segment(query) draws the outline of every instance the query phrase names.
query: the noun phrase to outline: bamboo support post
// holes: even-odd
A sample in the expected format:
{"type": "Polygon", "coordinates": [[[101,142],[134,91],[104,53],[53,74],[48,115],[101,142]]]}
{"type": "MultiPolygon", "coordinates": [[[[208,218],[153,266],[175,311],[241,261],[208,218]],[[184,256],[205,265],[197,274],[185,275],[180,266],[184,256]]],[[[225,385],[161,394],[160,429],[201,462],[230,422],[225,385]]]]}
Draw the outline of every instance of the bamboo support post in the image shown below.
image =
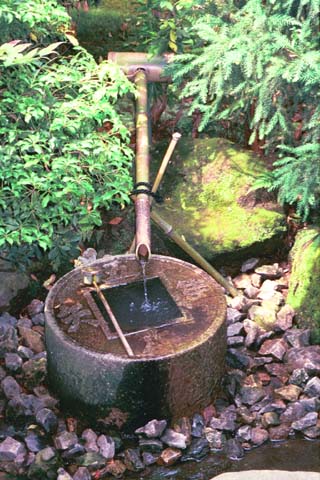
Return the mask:
{"type": "Polygon", "coordinates": [[[152,210],[151,215],[151,219],[160,227],[163,232],[167,235],[180,247],[199,265],[221,285],[229,292],[232,297],[235,297],[239,295],[238,290],[234,287],[213,267],[187,242],[178,234],[174,231],[172,226],[164,220],[162,218],[159,214],[152,210]]]}
{"type": "Polygon", "coordinates": [[[134,354],[126,338],[123,333],[121,328],[116,318],[113,313],[109,304],[103,294],[99,286],[95,280],[93,280],[93,284],[100,299],[109,316],[116,331],[122,344],[126,351],[129,357],[134,357],[134,354]]]}

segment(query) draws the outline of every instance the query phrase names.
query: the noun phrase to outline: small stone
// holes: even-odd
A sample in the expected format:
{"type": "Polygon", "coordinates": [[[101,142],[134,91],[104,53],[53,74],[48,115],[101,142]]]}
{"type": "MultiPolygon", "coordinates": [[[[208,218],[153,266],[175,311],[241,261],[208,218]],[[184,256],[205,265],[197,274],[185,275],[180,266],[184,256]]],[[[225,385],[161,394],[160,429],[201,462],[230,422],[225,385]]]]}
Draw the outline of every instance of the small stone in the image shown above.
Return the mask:
{"type": "Polygon", "coordinates": [[[112,437],[104,435],[99,435],[97,442],[97,446],[98,444],[100,454],[106,459],[109,460],[113,458],[115,454],[115,443],[112,438],[112,437]]]}
{"type": "Polygon", "coordinates": [[[244,289],[251,285],[251,277],[249,274],[243,273],[237,276],[238,277],[233,278],[233,283],[236,288],[240,289],[244,289]]]}
{"type": "Polygon", "coordinates": [[[267,441],[269,437],[268,431],[264,429],[259,427],[255,427],[257,428],[252,428],[251,433],[251,440],[253,444],[257,446],[261,445],[267,441]]]}
{"type": "Polygon", "coordinates": [[[279,363],[269,363],[271,364],[266,364],[265,367],[269,374],[275,376],[280,379],[283,383],[286,383],[289,377],[288,369],[286,365],[279,363]]]}
{"type": "Polygon", "coordinates": [[[8,371],[13,372],[18,372],[21,368],[23,361],[22,363],[22,358],[16,353],[6,353],[5,356],[5,366],[8,371]]]}
{"type": "Polygon", "coordinates": [[[244,291],[244,293],[248,298],[253,299],[257,297],[259,293],[260,290],[252,285],[249,285],[244,291]]]}
{"type": "Polygon", "coordinates": [[[174,464],[179,460],[182,455],[181,451],[176,448],[166,448],[162,453],[158,460],[158,464],[168,466],[170,466],[174,464]]]}
{"type": "Polygon", "coordinates": [[[233,418],[226,418],[222,417],[218,418],[213,417],[210,422],[210,428],[217,430],[231,431],[231,432],[235,431],[236,427],[236,426],[235,422],[233,418]]]}
{"type": "Polygon", "coordinates": [[[83,466],[87,467],[91,469],[97,469],[101,468],[105,465],[106,461],[105,459],[100,453],[96,452],[87,452],[80,456],[75,458],[74,461],[78,466],[83,466]]]}
{"type": "Polygon", "coordinates": [[[303,390],[299,387],[295,385],[290,384],[288,385],[274,390],[274,392],[277,396],[286,400],[294,402],[294,401],[298,400],[299,397],[302,391],[303,390]]]}
{"type": "Polygon", "coordinates": [[[73,480],[91,480],[91,476],[89,470],[85,467],[79,467],[75,473],[73,477],[73,480]]]}
{"type": "Polygon", "coordinates": [[[175,432],[175,431],[171,429],[167,429],[164,434],[161,438],[161,441],[168,445],[170,447],[181,449],[185,449],[187,447],[186,440],[187,440],[186,436],[181,433],[175,432]]]}
{"type": "Polygon", "coordinates": [[[290,404],[289,404],[286,410],[282,413],[280,417],[280,421],[284,423],[291,423],[294,421],[298,420],[303,417],[306,413],[306,410],[303,405],[299,402],[295,402],[290,404]]]}
{"type": "Polygon", "coordinates": [[[300,348],[291,348],[288,352],[286,356],[285,360],[289,367],[291,372],[292,371],[297,368],[305,368],[305,369],[309,375],[320,375],[320,346],[318,345],[309,346],[300,348]]]}
{"type": "Polygon", "coordinates": [[[4,312],[4,313],[0,315],[0,325],[5,326],[10,326],[15,327],[17,324],[17,319],[11,315],[7,312],[4,312]]]}
{"type": "Polygon", "coordinates": [[[259,351],[259,354],[264,355],[271,355],[279,360],[282,360],[286,352],[288,347],[286,343],[283,339],[272,339],[270,340],[266,340],[261,347],[259,351]]]}
{"type": "Polygon", "coordinates": [[[242,406],[238,408],[238,414],[241,420],[246,424],[251,425],[256,419],[257,414],[255,412],[251,412],[246,406],[242,406]]]}
{"type": "Polygon", "coordinates": [[[226,441],[226,437],[224,433],[222,431],[213,429],[210,427],[206,427],[204,433],[206,438],[209,443],[210,449],[213,451],[221,450],[224,446],[226,441]]]}
{"type": "Polygon", "coordinates": [[[228,347],[235,347],[240,346],[244,344],[244,337],[242,336],[236,335],[238,336],[228,337],[227,342],[228,347]]]}
{"type": "Polygon", "coordinates": [[[140,457],[140,453],[139,449],[135,449],[129,448],[124,451],[124,462],[127,469],[135,472],[140,471],[144,469],[144,465],[140,457]]]}
{"type": "Polygon", "coordinates": [[[261,327],[265,329],[272,329],[274,324],[275,324],[276,318],[276,312],[274,308],[269,308],[257,305],[253,305],[249,310],[248,313],[249,319],[253,320],[255,322],[261,327]]]}
{"type": "Polygon", "coordinates": [[[286,304],[280,310],[277,314],[277,319],[275,324],[275,328],[276,330],[285,331],[291,328],[293,323],[293,320],[295,313],[293,309],[290,305],[286,304]]]}
{"type": "Polygon", "coordinates": [[[274,427],[269,429],[269,437],[271,441],[281,441],[286,440],[289,436],[291,430],[290,426],[286,425],[287,424],[283,424],[276,427],[274,427]]]}
{"type": "Polygon", "coordinates": [[[243,458],[244,455],[244,451],[239,441],[235,439],[230,439],[226,441],[225,449],[226,455],[232,460],[237,460],[243,458]]]}
{"type": "Polygon", "coordinates": [[[289,379],[289,383],[292,384],[296,385],[300,387],[304,387],[309,378],[307,371],[303,368],[299,369],[294,369],[289,379]]]}
{"type": "Polygon", "coordinates": [[[201,438],[202,436],[205,425],[205,422],[203,416],[197,413],[193,416],[192,420],[191,429],[191,435],[196,438],[201,438]]]}
{"type": "Polygon", "coordinates": [[[144,451],[152,453],[160,453],[163,449],[163,443],[159,440],[155,439],[151,438],[153,439],[140,439],[139,442],[139,447],[144,451]]]}
{"type": "MultiPolygon", "coordinates": [[[[205,425],[207,425],[209,424],[212,417],[215,416],[216,416],[216,411],[215,407],[211,404],[210,403],[203,411],[203,416],[205,423],[205,425]]],[[[243,374],[243,372],[240,373],[243,374]]]]}
{"type": "Polygon", "coordinates": [[[311,398],[304,398],[300,399],[300,404],[304,407],[307,412],[314,411],[320,411],[320,400],[318,397],[315,397],[311,398]]]}
{"type": "Polygon", "coordinates": [[[58,474],[57,480],[73,480],[72,478],[67,471],[62,468],[59,468],[57,472],[58,474]]]}
{"type": "Polygon", "coordinates": [[[286,331],[284,335],[284,339],[293,347],[295,348],[299,348],[306,347],[310,345],[310,335],[311,331],[308,329],[303,330],[299,329],[291,329],[287,331],[286,331]]]}
{"type": "Polygon", "coordinates": [[[14,378],[10,376],[6,376],[1,382],[1,386],[4,393],[4,394],[8,400],[13,399],[18,396],[19,396],[22,390],[20,386],[14,378]]]}
{"type": "Polygon", "coordinates": [[[250,359],[250,369],[253,370],[254,370],[262,366],[266,366],[272,363],[274,359],[270,356],[271,357],[265,356],[261,356],[259,357],[255,357],[250,359]]]}
{"type": "Polygon", "coordinates": [[[14,461],[20,455],[25,455],[26,451],[24,444],[18,441],[11,437],[7,437],[4,441],[0,443],[0,461],[14,461]]]}
{"type": "Polygon", "coordinates": [[[142,459],[145,466],[148,466],[153,464],[157,462],[159,458],[160,455],[151,453],[152,452],[143,451],[142,454],[142,459]]]}
{"type": "Polygon", "coordinates": [[[227,325],[238,322],[243,318],[243,314],[237,310],[233,308],[227,308],[227,315],[226,319],[227,325]]]}
{"type": "Polygon", "coordinates": [[[22,345],[19,345],[18,349],[17,351],[19,355],[23,360],[27,360],[31,359],[34,355],[33,351],[29,348],[22,345]]]}
{"type": "Polygon", "coordinates": [[[30,319],[26,317],[23,317],[19,319],[17,323],[17,328],[22,327],[24,327],[30,329],[32,328],[32,323],[31,319],[30,319]]]}
{"type": "Polygon", "coordinates": [[[280,423],[279,415],[275,412],[267,412],[262,415],[262,420],[261,418],[262,425],[266,428],[273,427],[279,425],[280,423]]]}
{"type": "Polygon", "coordinates": [[[251,439],[251,433],[252,427],[251,427],[248,425],[243,425],[238,429],[236,433],[236,437],[241,443],[244,441],[245,441],[249,442],[251,439]]]}
{"type": "Polygon", "coordinates": [[[45,324],[45,317],[44,313],[39,313],[31,317],[33,325],[37,326],[38,325],[44,326],[45,324]]]}
{"type": "Polygon", "coordinates": [[[44,302],[38,299],[33,299],[29,305],[27,307],[28,314],[32,317],[33,316],[43,312],[44,308],[44,302]]]}
{"type": "Polygon", "coordinates": [[[240,294],[233,298],[232,297],[228,297],[227,304],[229,308],[235,309],[239,311],[245,310],[247,304],[247,300],[244,295],[242,295],[240,294]]]}
{"type": "Polygon", "coordinates": [[[71,447],[72,447],[78,442],[78,438],[76,434],[72,432],[70,432],[64,431],[55,437],[54,441],[55,447],[59,450],[66,450],[71,447]]]}
{"type": "Polygon", "coordinates": [[[264,278],[271,279],[275,279],[280,278],[282,273],[278,263],[276,263],[272,265],[265,265],[258,267],[255,269],[255,273],[256,273],[260,275],[264,278]]]}
{"type": "Polygon", "coordinates": [[[316,439],[320,437],[320,422],[318,426],[318,424],[311,427],[307,428],[303,430],[303,434],[308,438],[312,439],[316,439]]]}
{"type": "Polygon", "coordinates": [[[0,324],[0,358],[4,358],[5,354],[8,353],[12,352],[16,352],[18,345],[18,339],[16,330],[13,326],[6,324],[0,324]]]}
{"type": "Polygon", "coordinates": [[[65,461],[69,463],[76,460],[78,457],[87,453],[85,448],[82,444],[76,443],[75,445],[61,453],[61,458],[65,461]]]}
{"type": "Polygon", "coordinates": [[[39,454],[39,455],[44,462],[47,462],[53,459],[56,455],[56,454],[55,450],[51,447],[46,447],[46,448],[40,451],[39,454]]]}
{"type": "Polygon", "coordinates": [[[227,336],[230,337],[237,335],[243,330],[243,323],[241,322],[237,322],[228,326],[227,331],[227,336]]]}
{"type": "Polygon", "coordinates": [[[56,431],[58,424],[58,419],[57,417],[50,409],[46,408],[42,408],[37,412],[36,416],[36,420],[38,424],[42,426],[47,433],[53,433],[56,431]]]}
{"type": "Polygon", "coordinates": [[[264,388],[260,387],[243,387],[240,392],[241,394],[243,403],[247,404],[248,405],[252,405],[258,402],[263,398],[264,398],[266,394],[264,388]]]}
{"type": "Polygon", "coordinates": [[[186,443],[188,446],[191,442],[191,422],[189,418],[187,417],[182,417],[175,422],[173,429],[177,432],[183,434],[186,438],[186,443]]]}
{"type": "Polygon", "coordinates": [[[188,461],[200,461],[204,456],[208,454],[210,449],[208,440],[205,438],[195,438],[190,445],[187,450],[181,458],[181,462],[188,461]]]}
{"type": "Polygon", "coordinates": [[[249,357],[247,354],[240,351],[236,349],[230,348],[229,348],[227,353],[226,360],[227,364],[232,368],[238,368],[244,370],[248,367],[250,362],[249,357]]]}
{"type": "Polygon", "coordinates": [[[254,274],[251,274],[251,280],[252,286],[253,286],[259,289],[262,283],[262,276],[256,273],[252,273],[254,274]]]}
{"type": "Polygon", "coordinates": [[[305,387],[304,392],[305,393],[310,397],[316,397],[316,396],[320,397],[320,378],[318,377],[312,377],[307,383],[305,387]]]}
{"type": "Polygon", "coordinates": [[[241,267],[241,272],[244,273],[245,273],[254,269],[257,265],[259,261],[259,259],[255,258],[251,258],[243,262],[243,263],[241,267]]]}
{"type": "Polygon", "coordinates": [[[139,428],[134,432],[137,434],[143,434],[147,436],[147,438],[156,438],[161,436],[165,429],[167,425],[167,424],[166,420],[151,420],[143,427],[139,428]]]}
{"type": "Polygon", "coordinates": [[[98,447],[96,442],[98,437],[97,435],[92,429],[88,428],[89,429],[85,429],[82,433],[81,438],[85,440],[85,445],[84,445],[87,452],[97,452],[99,451],[99,447],[98,447]]]}
{"type": "Polygon", "coordinates": [[[116,459],[106,465],[106,467],[104,467],[104,472],[113,476],[114,477],[118,478],[122,478],[122,477],[126,470],[126,465],[125,467],[124,463],[119,460],[116,459]]]}
{"type": "Polygon", "coordinates": [[[266,280],[262,283],[258,296],[258,298],[262,300],[267,300],[271,298],[272,298],[276,291],[277,286],[276,282],[270,280],[266,280]]]}
{"type": "Polygon", "coordinates": [[[31,348],[34,352],[38,353],[44,351],[45,347],[43,342],[42,337],[39,333],[31,329],[23,327],[19,327],[19,332],[21,336],[27,347],[31,348]]]}
{"type": "Polygon", "coordinates": [[[317,412],[310,412],[299,420],[296,421],[291,424],[292,428],[299,431],[304,430],[317,424],[318,416],[317,412]]]}

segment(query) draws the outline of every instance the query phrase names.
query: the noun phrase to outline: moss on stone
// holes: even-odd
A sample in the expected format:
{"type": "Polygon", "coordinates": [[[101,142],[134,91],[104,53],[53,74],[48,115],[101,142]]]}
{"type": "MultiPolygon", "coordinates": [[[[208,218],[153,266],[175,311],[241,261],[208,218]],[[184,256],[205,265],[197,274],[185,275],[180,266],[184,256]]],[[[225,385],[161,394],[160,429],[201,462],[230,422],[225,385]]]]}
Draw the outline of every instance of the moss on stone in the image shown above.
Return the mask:
{"type": "Polygon", "coordinates": [[[252,191],[252,186],[259,175],[266,170],[261,160],[250,152],[243,150],[227,140],[216,138],[209,139],[181,140],[174,158],[171,173],[165,180],[165,186],[166,202],[158,211],[168,222],[207,258],[212,259],[218,254],[239,251],[245,248],[264,242],[285,231],[284,222],[284,217],[278,206],[269,198],[259,199],[261,192],[256,193],[252,191]]]}
{"type": "Polygon", "coordinates": [[[320,229],[316,227],[310,227],[300,231],[297,235],[294,246],[291,253],[292,269],[288,294],[287,301],[296,311],[299,324],[304,327],[311,327],[314,331],[314,339],[320,342],[320,308],[319,304],[320,294],[320,229]]]}

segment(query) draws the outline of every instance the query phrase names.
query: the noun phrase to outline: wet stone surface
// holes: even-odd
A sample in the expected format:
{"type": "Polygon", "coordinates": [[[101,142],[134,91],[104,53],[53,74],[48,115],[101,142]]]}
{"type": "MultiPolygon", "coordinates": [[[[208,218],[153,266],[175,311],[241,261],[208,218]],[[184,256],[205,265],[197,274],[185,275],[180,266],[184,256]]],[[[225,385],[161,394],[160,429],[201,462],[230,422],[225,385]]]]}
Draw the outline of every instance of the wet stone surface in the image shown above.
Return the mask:
{"type": "Polygon", "coordinates": [[[0,318],[0,413],[4,420],[0,427],[0,471],[6,472],[14,478],[50,480],[95,480],[106,478],[193,480],[206,480],[223,471],[234,469],[253,454],[291,438],[290,443],[305,438],[309,445],[320,445],[320,346],[310,345],[310,331],[296,329],[293,311],[285,305],[286,282],[280,265],[256,267],[257,262],[250,258],[235,282],[244,294],[235,299],[228,297],[228,336],[230,340],[239,337],[244,340],[231,341],[227,355],[227,370],[223,383],[223,392],[217,401],[191,417],[176,418],[171,422],[164,418],[152,419],[129,436],[102,420],[94,425],[83,419],[76,418],[60,409],[58,400],[49,393],[46,383],[46,358],[43,339],[42,323],[43,303],[36,299],[25,310],[29,316],[18,319],[3,313],[0,318]],[[266,306],[266,301],[273,312],[274,324],[265,325],[248,316],[253,307],[266,306]]]}

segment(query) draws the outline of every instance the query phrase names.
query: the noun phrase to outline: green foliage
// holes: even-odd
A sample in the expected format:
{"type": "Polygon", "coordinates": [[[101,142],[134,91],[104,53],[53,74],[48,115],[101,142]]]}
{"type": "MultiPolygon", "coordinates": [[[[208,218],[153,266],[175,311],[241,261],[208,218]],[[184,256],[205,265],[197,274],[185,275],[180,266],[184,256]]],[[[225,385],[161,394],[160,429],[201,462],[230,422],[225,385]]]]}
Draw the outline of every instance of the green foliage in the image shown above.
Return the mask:
{"type": "MultiPolygon", "coordinates": [[[[97,64],[87,52],[79,47],[74,48],[69,55],[62,56],[55,52],[59,47],[60,41],[43,48],[15,41],[0,46],[0,90],[1,94],[0,139],[0,247],[6,254],[12,247],[29,245],[31,253],[34,249],[50,250],[49,257],[56,268],[80,239],[89,237],[94,227],[101,224],[100,211],[115,202],[121,205],[128,201],[128,192],[131,187],[130,168],[132,153],[128,146],[129,134],[116,108],[118,98],[133,90],[132,85],[116,66],[106,63],[97,64]],[[109,128],[104,128],[107,121],[109,128]]],[[[32,17],[26,21],[22,15],[14,17],[26,28],[31,25],[38,35],[44,24],[54,22],[60,11],[63,16],[56,23],[56,29],[67,28],[65,12],[53,2],[48,2],[52,7],[53,17],[32,17]]],[[[12,7],[14,2],[6,0],[6,16],[12,7]]],[[[43,5],[41,0],[33,0],[33,4],[43,5]]]]}
{"type": "Polygon", "coordinates": [[[250,0],[239,7],[233,2],[228,15],[226,9],[215,15],[207,14],[196,22],[192,30],[197,35],[199,48],[189,53],[179,55],[171,67],[171,72],[177,85],[183,85],[181,97],[192,99],[190,113],[198,111],[202,114],[200,130],[216,124],[229,125],[248,125],[251,133],[248,139],[249,145],[259,141],[267,155],[277,151],[289,153],[275,163],[276,169],[271,187],[279,189],[279,201],[284,202],[297,202],[299,211],[305,219],[310,209],[319,203],[320,174],[318,145],[320,134],[319,110],[316,106],[319,100],[320,72],[319,31],[319,3],[314,0],[287,0],[283,2],[250,0]]]}

